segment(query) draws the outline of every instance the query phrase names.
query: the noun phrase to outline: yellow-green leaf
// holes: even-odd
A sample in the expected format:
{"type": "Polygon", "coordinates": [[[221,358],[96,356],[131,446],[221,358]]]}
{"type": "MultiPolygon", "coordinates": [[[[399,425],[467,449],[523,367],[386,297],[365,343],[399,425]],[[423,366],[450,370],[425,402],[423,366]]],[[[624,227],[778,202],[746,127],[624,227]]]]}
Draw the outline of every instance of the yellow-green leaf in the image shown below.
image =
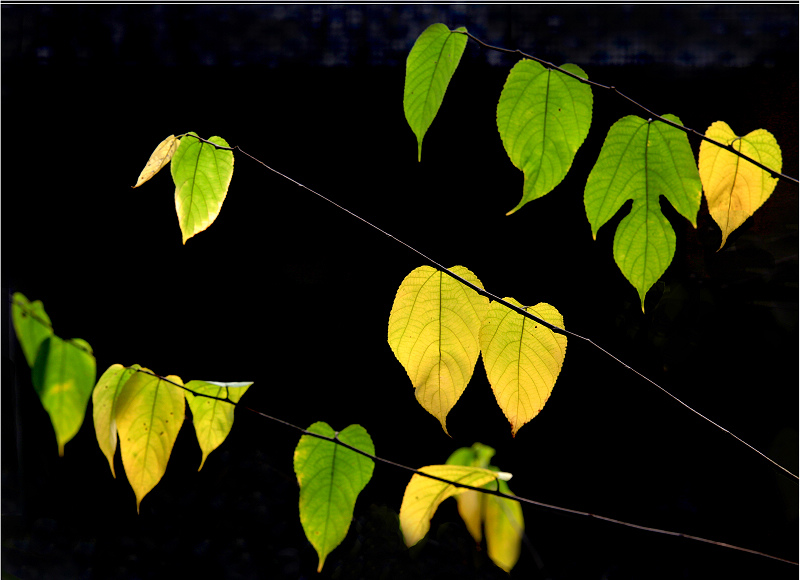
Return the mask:
{"type": "MultiPolygon", "coordinates": [[[[488,307],[488,299],[445,274],[429,266],[423,266],[411,272],[400,285],[391,310],[388,328],[388,341],[394,354],[406,370],[415,389],[415,395],[420,404],[439,421],[446,433],[446,417],[465,389],[473,373],[480,351],[479,336],[481,324],[488,307]]],[[[481,288],[482,284],[474,274],[464,267],[454,266],[450,271],[481,288]]]]}
{"type": "MultiPolygon", "coordinates": [[[[138,513],[142,498],[160,481],[165,472],[170,455],[185,415],[184,390],[162,379],[143,372],[136,372],[126,383],[117,397],[116,406],[116,420],[124,469],[136,497],[138,513]]],[[[167,375],[166,380],[183,385],[181,378],[167,375]]],[[[149,369],[140,369],[149,373],[149,369]]]]}
{"type": "MultiPolygon", "coordinates": [[[[522,508],[518,501],[492,495],[482,494],[484,503],[484,528],[486,536],[487,552],[489,556],[495,564],[507,572],[511,570],[518,560],[520,553],[522,537],[524,532],[524,522],[522,508]]],[[[506,494],[513,494],[505,481],[499,480],[499,490],[506,494]]]]}
{"type": "MultiPolygon", "coordinates": [[[[172,160],[171,170],[176,189],[175,198],[176,208],[184,244],[191,237],[208,228],[218,216],[228,191],[233,171],[234,159],[232,151],[219,149],[210,144],[191,137],[197,137],[196,133],[191,132],[182,138],[172,160]]],[[[220,137],[212,137],[207,140],[223,147],[229,147],[228,143],[220,137]]]]}
{"type": "Polygon", "coordinates": [[[88,343],[80,339],[73,339],[66,341],[53,335],[45,339],[39,347],[32,373],[32,382],[44,408],[48,412],[56,434],[59,455],[63,456],[65,443],[72,439],[78,432],[83,422],[89,400],[96,377],[96,362],[88,343]]]}
{"type": "Polygon", "coordinates": [[[180,140],[173,135],[170,135],[156,147],[139,176],[137,182],[132,188],[138,187],[150,179],[169,163],[178,147],[180,140]]]}
{"type": "Polygon", "coordinates": [[[12,299],[12,318],[15,332],[29,367],[33,368],[38,350],[41,344],[45,339],[53,334],[52,326],[41,301],[30,302],[22,293],[14,292],[12,299]]]}
{"type": "Polygon", "coordinates": [[[193,416],[193,423],[202,454],[201,464],[197,471],[201,469],[208,455],[224,441],[230,432],[234,418],[234,404],[219,400],[226,397],[236,404],[253,383],[249,382],[225,383],[207,381],[191,380],[185,386],[199,396],[187,391],[185,395],[193,416]],[[217,399],[206,397],[200,395],[208,395],[217,399]]]}
{"type": "MultiPolygon", "coordinates": [[[[401,528],[406,545],[410,547],[414,545],[424,537],[430,528],[430,521],[441,502],[448,498],[465,492],[469,490],[423,476],[415,473],[406,488],[399,513],[401,528]]],[[[481,468],[457,465],[434,465],[420,468],[419,471],[457,483],[478,487],[497,479],[496,473],[490,470],[481,468]]]]}
{"type": "Polygon", "coordinates": [[[112,472],[112,476],[115,477],[114,458],[117,446],[117,432],[115,410],[117,396],[131,376],[141,367],[137,364],[127,368],[119,364],[114,364],[107,369],[98,381],[92,393],[94,426],[99,447],[107,459],[112,472]]]}
{"type": "MultiPolygon", "coordinates": [[[[564,335],[558,334],[540,324],[517,313],[497,302],[491,302],[480,333],[481,349],[487,376],[499,405],[510,422],[513,436],[524,425],[539,413],[548,399],[562,367],[568,342],[564,335]]],[[[548,304],[540,303],[535,306],[527,307],[527,311],[557,327],[564,328],[563,319],[558,310],[548,304]]],[[[512,298],[503,299],[516,306],[523,306],[512,298]]]]}
{"type": "MultiPolygon", "coordinates": [[[[722,231],[721,249],[725,244],[727,237],[758,209],[769,198],[777,183],[777,178],[771,177],[769,173],[736,155],[704,140],[700,146],[699,169],[709,212],[722,231]]],[[[705,132],[706,137],[730,146],[742,153],[777,172],[782,170],[782,156],[780,148],[774,136],[764,129],[755,130],[743,137],[738,137],[725,122],[716,121],[705,132]]]]}
{"type": "MultiPolygon", "coordinates": [[[[337,444],[309,435],[302,435],[294,454],[294,467],[300,488],[299,508],[301,524],[308,539],[318,553],[319,563],[317,571],[321,571],[327,555],[342,542],[346,535],[351,522],[357,497],[371,478],[374,466],[374,460],[337,444]]],[[[367,431],[359,425],[350,425],[337,435],[327,423],[317,422],[308,427],[308,431],[331,438],[336,436],[338,440],[371,455],[375,454],[373,442],[367,431]]]]}

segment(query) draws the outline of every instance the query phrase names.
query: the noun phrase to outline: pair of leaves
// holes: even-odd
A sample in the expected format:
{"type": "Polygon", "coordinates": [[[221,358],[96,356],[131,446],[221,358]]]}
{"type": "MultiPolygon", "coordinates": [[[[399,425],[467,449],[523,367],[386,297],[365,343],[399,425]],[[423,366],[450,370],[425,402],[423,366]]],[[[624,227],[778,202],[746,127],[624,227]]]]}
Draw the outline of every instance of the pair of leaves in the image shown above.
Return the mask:
{"type": "Polygon", "coordinates": [[[88,343],[80,339],[63,340],[54,334],[50,320],[41,301],[30,302],[23,294],[18,292],[13,294],[12,315],[13,325],[28,365],[32,368],[32,382],[42,404],[49,416],[55,432],[59,456],[64,456],[64,446],[80,431],[96,376],[96,362],[88,343]]]}
{"type": "Polygon", "coordinates": [[[227,398],[236,403],[252,383],[217,383],[202,381],[189,381],[184,388],[198,394],[189,393],[180,387],[183,383],[178,376],[157,377],[148,369],[135,365],[127,367],[115,363],[102,375],[93,392],[93,416],[98,445],[105,456],[115,478],[114,458],[118,440],[125,473],[135,493],[138,511],[142,500],[163,477],[176,439],[185,417],[185,403],[189,402],[196,434],[202,452],[201,469],[209,453],[222,443],[232,429],[234,404],[208,397],[227,398]]]}
{"type": "MultiPolygon", "coordinates": [[[[176,209],[184,245],[189,238],[206,229],[216,220],[227,194],[232,177],[234,160],[232,151],[217,148],[212,144],[199,140],[196,133],[191,132],[179,137],[169,136],[157,146],[140,175],[134,188],[138,187],[150,179],[171,161],[171,173],[176,187],[175,198],[176,209]]],[[[228,143],[220,137],[212,137],[207,141],[228,148],[228,143]]]]}
{"type": "MultiPolygon", "coordinates": [[[[448,275],[429,266],[422,266],[412,271],[400,285],[391,310],[388,327],[388,342],[396,357],[406,370],[415,390],[417,401],[439,421],[447,434],[446,417],[462,394],[472,376],[478,356],[482,354],[487,375],[498,403],[511,424],[513,435],[540,411],[549,397],[562,366],[566,349],[566,337],[556,333],[497,302],[492,302],[448,275]]],[[[527,309],[531,314],[563,329],[563,319],[554,307],[541,303],[527,309]]],[[[482,283],[472,272],[462,266],[455,266],[449,271],[482,289],[482,283]]],[[[504,298],[507,302],[522,307],[513,298],[504,298]]]]}

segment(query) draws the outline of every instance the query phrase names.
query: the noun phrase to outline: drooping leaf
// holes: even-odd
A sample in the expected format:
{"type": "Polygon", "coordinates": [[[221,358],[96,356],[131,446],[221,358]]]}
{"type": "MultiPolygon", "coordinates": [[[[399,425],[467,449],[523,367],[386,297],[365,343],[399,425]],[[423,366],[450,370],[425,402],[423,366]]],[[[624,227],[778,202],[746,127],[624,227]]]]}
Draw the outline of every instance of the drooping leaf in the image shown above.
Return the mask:
{"type": "MultiPolygon", "coordinates": [[[[548,399],[562,367],[567,345],[566,336],[554,332],[541,324],[529,319],[497,302],[491,302],[480,333],[481,349],[487,376],[499,405],[511,424],[513,437],[517,431],[539,413],[548,399]]],[[[557,327],[564,328],[563,319],[558,310],[548,304],[540,303],[526,309],[529,313],[557,327]]],[[[503,299],[516,306],[523,306],[513,298],[503,299]]]]}
{"type": "MultiPolygon", "coordinates": [[[[696,227],[696,216],[700,205],[701,185],[699,174],[688,140],[684,132],[661,122],[645,120],[635,116],[627,116],[616,122],[609,131],[597,161],[588,178],[584,194],[585,208],[594,238],[601,226],[611,219],[628,199],[634,200],[631,210],[620,222],[614,238],[613,250],[615,261],[624,275],[637,291],[643,308],[646,293],[665,271],[671,262],[675,249],[675,233],[661,211],[659,199],[662,194],[677,211],[696,227]]],[[[663,115],[666,119],[682,124],[674,115],[663,115]]]]}
{"type": "MultiPolygon", "coordinates": [[[[482,529],[484,517],[485,495],[472,490],[468,490],[456,496],[459,514],[476,543],[480,544],[483,536],[482,529]]],[[[472,447],[458,448],[447,460],[445,464],[489,468],[489,463],[495,452],[493,448],[476,442],[472,447]]],[[[496,485],[492,483],[487,485],[496,485]]]]}
{"type": "Polygon", "coordinates": [[[236,404],[253,383],[249,382],[223,383],[208,381],[191,380],[184,386],[191,391],[217,398],[217,399],[196,395],[186,391],[185,396],[191,410],[193,418],[193,423],[202,454],[201,464],[197,471],[201,469],[208,455],[224,441],[230,432],[234,418],[235,405],[218,399],[227,397],[236,404]]]}
{"type": "MultiPolygon", "coordinates": [[[[506,81],[497,106],[497,125],[505,149],[513,165],[525,173],[522,199],[507,215],[514,213],[528,202],[543,196],[551,191],[563,180],[570,168],[577,151],[584,141],[591,125],[593,98],[590,86],[557,70],[546,68],[537,62],[525,59],[517,63],[512,69],[506,81]]],[[[582,78],[588,78],[585,72],[577,65],[565,64],[561,68],[582,78]]]]}
{"type": "MultiPolygon", "coordinates": [[[[727,237],[758,209],[769,198],[777,183],[777,179],[772,177],[769,173],[736,155],[703,140],[700,146],[699,161],[699,170],[710,214],[722,231],[721,249],[725,244],[727,237]]],[[[782,168],[782,157],[780,147],[772,134],[763,129],[756,130],[743,137],[738,137],[725,122],[716,121],[705,132],[706,137],[733,147],[738,151],[779,173],[782,168]]]]}
{"type": "MultiPolygon", "coordinates": [[[[446,433],[446,417],[467,386],[480,353],[479,335],[481,323],[488,307],[488,299],[445,274],[429,266],[422,266],[411,272],[400,285],[393,304],[388,325],[388,341],[394,353],[407,372],[415,389],[416,398],[425,409],[438,419],[446,433]]],[[[482,284],[474,274],[464,267],[456,266],[449,270],[482,289],[482,284]]]]}
{"type": "Polygon", "coordinates": [[[141,501],[164,475],[171,452],[185,416],[184,390],[166,381],[183,384],[178,376],[167,376],[165,380],[150,374],[148,369],[140,369],[147,372],[136,372],[125,384],[116,399],[116,423],[119,434],[120,450],[126,475],[135,493],[138,513],[141,501]]]}
{"type": "MultiPolygon", "coordinates": [[[[171,172],[176,187],[175,200],[183,244],[191,237],[209,227],[217,218],[227,194],[233,171],[234,158],[232,151],[217,149],[212,145],[191,137],[197,134],[190,131],[181,141],[172,159],[171,172]]],[[[220,137],[212,137],[207,140],[224,147],[229,147],[228,143],[220,137]]]]}
{"type": "Polygon", "coordinates": [[[127,381],[141,367],[135,364],[127,368],[119,364],[114,364],[105,371],[97,383],[92,393],[93,409],[93,418],[98,445],[108,461],[112,472],[112,476],[115,477],[114,458],[117,446],[117,431],[115,410],[117,397],[127,381]]]}
{"type": "Polygon", "coordinates": [[[77,434],[83,422],[90,395],[96,379],[96,363],[91,348],[87,342],[80,339],[64,340],[52,334],[42,342],[38,350],[32,373],[32,382],[44,408],[48,412],[56,434],[59,456],[63,456],[65,444],[77,434]]]}
{"type": "Polygon", "coordinates": [[[421,148],[423,138],[440,108],[446,90],[463,54],[467,43],[466,28],[461,27],[452,32],[445,24],[438,23],[430,26],[418,37],[407,59],[404,89],[404,111],[408,123],[418,140],[418,160],[421,160],[421,148]]]}
{"type": "MultiPolygon", "coordinates": [[[[423,476],[418,474],[414,474],[405,490],[399,515],[401,527],[406,545],[410,547],[414,545],[424,537],[430,528],[430,521],[441,502],[450,497],[469,491],[469,490],[423,476]]],[[[496,473],[487,469],[457,465],[433,465],[420,468],[419,471],[454,482],[475,487],[479,487],[497,479],[496,473]]]]}
{"type": "Polygon", "coordinates": [[[12,318],[15,332],[29,367],[33,368],[38,350],[41,344],[45,339],[53,334],[52,326],[49,318],[45,311],[41,301],[30,302],[22,293],[14,292],[12,299],[12,318]]]}
{"type": "Polygon", "coordinates": [[[136,183],[132,188],[137,188],[155,175],[165,166],[169,163],[178,147],[180,140],[173,135],[170,135],[156,147],[139,176],[136,183]]]}
{"type": "MultiPolygon", "coordinates": [[[[308,435],[302,435],[294,454],[294,468],[300,488],[299,510],[301,523],[307,538],[317,551],[319,558],[318,573],[322,568],[327,555],[340,544],[347,534],[353,515],[356,499],[371,478],[374,466],[373,460],[337,444],[308,435]]],[[[374,446],[368,432],[359,425],[350,425],[338,434],[338,440],[374,456],[374,446]]],[[[308,427],[308,431],[333,438],[336,434],[327,423],[317,422],[308,427]]]]}

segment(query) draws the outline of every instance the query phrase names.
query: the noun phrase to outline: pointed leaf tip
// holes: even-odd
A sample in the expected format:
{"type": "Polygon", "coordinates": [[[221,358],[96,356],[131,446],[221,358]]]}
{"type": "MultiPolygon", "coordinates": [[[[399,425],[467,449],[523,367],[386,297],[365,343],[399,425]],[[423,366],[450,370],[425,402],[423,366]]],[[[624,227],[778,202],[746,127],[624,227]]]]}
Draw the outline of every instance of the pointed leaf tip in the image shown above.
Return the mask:
{"type": "Polygon", "coordinates": [[[180,140],[173,135],[170,135],[156,147],[139,176],[136,183],[132,188],[137,188],[157,174],[161,169],[169,163],[178,147],[180,140]]]}

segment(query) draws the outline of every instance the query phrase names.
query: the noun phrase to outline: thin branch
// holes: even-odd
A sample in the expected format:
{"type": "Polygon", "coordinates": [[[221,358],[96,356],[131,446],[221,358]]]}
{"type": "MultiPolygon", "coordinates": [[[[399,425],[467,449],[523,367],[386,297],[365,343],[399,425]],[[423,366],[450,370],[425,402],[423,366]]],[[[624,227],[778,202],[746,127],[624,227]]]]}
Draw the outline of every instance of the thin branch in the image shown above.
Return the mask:
{"type": "Polygon", "coordinates": [[[642,110],[655,119],[682,131],[688,134],[692,134],[716,146],[732,153],[767,172],[774,178],[781,178],[797,184],[799,183],[797,178],[781,173],[763,164],[740,152],[730,145],[723,144],[695,130],[669,120],[657,114],[621,92],[615,87],[602,84],[579,76],[540,58],[528,54],[518,49],[514,50],[491,45],[481,40],[469,33],[455,30],[453,33],[463,34],[481,46],[487,49],[507,54],[511,54],[535,61],[552,70],[556,70],[585,84],[613,92],[642,110]]]}

